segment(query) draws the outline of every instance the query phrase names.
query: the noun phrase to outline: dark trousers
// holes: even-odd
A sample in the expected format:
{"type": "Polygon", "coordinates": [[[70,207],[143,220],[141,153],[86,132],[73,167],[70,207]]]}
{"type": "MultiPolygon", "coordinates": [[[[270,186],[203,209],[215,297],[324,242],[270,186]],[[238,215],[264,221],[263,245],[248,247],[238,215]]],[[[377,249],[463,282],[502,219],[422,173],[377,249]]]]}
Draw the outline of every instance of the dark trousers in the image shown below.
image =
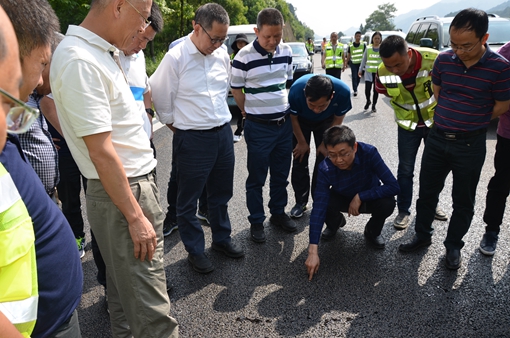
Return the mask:
{"type": "Polygon", "coordinates": [[[237,128],[234,134],[239,136],[242,135],[243,129],[244,129],[243,124],[243,117],[240,109],[236,105],[236,107],[231,108],[232,115],[235,117],[237,117],[237,128]]]}
{"type": "Polygon", "coordinates": [[[361,64],[355,64],[351,62],[350,63],[351,74],[352,80],[352,88],[354,92],[357,92],[357,89],[360,82],[360,77],[358,76],[360,65],[361,64]]]}
{"type": "Polygon", "coordinates": [[[365,81],[365,92],[366,100],[367,102],[372,104],[372,106],[375,106],[378,100],[379,93],[375,90],[375,82],[367,81],[365,81]],[[372,89],[373,87],[373,98],[371,101],[370,98],[370,97],[372,89]]]}
{"type": "MultiPolygon", "coordinates": [[[[393,212],[395,207],[395,198],[392,196],[370,201],[362,202],[358,212],[365,214],[371,214],[372,216],[365,226],[365,230],[369,235],[374,237],[380,235],[386,220],[393,212]]],[[[341,212],[348,212],[349,206],[353,198],[343,196],[330,189],[330,197],[325,220],[327,227],[334,230],[338,229],[342,217],[341,212]]]]}
{"type": "Polygon", "coordinates": [[[497,135],[496,154],[495,152],[494,161],[495,173],[488,185],[488,190],[486,198],[486,207],[483,218],[485,223],[487,224],[486,231],[495,232],[499,234],[501,224],[502,224],[507,198],[510,192],[510,140],[499,135],[497,135]]]}
{"type": "Polygon", "coordinates": [[[399,161],[397,174],[397,178],[400,188],[400,192],[397,197],[397,204],[399,213],[401,212],[409,214],[409,210],[411,206],[413,194],[413,185],[414,171],[417,153],[422,141],[425,143],[430,129],[426,127],[418,127],[413,131],[398,127],[398,153],[399,161]]]}
{"type": "Polygon", "coordinates": [[[263,223],[265,219],[262,191],[266,181],[267,175],[269,169],[270,175],[269,190],[270,200],[268,205],[271,214],[283,214],[288,201],[287,188],[292,156],[292,127],[290,119],[289,117],[282,125],[267,125],[257,122],[246,120],[245,127],[245,140],[247,145],[248,155],[247,165],[248,167],[248,177],[246,181],[246,196],[247,206],[250,214],[248,218],[251,224],[256,224],[263,223]]]}
{"type": "Polygon", "coordinates": [[[444,186],[447,175],[452,171],[453,177],[453,187],[452,191],[453,211],[449,224],[448,231],[444,244],[447,249],[461,249],[465,243],[461,240],[469,229],[474,213],[476,190],[486,153],[486,133],[481,134],[464,139],[454,140],[447,140],[438,133],[434,126],[429,133],[422,158],[419,185],[419,198],[416,206],[417,212],[415,228],[416,236],[420,239],[430,239],[433,232],[432,224],[439,196],[444,186]]]}
{"type": "MultiPolygon", "coordinates": [[[[177,173],[175,157],[174,158],[175,151],[173,151],[172,154],[171,172],[170,177],[168,184],[167,195],[167,200],[168,206],[166,216],[171,222],[177,222],[177,210],[176,212],[177,204],[177,194],[178,190],[177,177],[177,173]]],[[[205,186],[199,198],[199,210],[203,212],[208,212],[207,198],[207,193],[205,186]]]]}
{"type": "Polygon", "coordinates": [[[341,68],[326,68],[325,73],[326,71],[326,74],[337,78],[340,79],[341,79],[341,68]]]}
{"type": "MultiPolygon", "coordinates": [[[[310,179],[308,162],[309,154],[305,154],[300,161],[294,158],[293,162],[291,178],[291,182],[295,195],[296,203],[302,204],[306,204],[308,201],[310,193],[310,179]]],[[[300,117],[298,117],[299,124],[302,132],[308,145],[310,145],[311,135],[313,133],[315,144],[317,148],[322,142],[323,135],[326,129],[330,127],[333,120],[334,116],[331,116],[322,121],[310,121],[300,117]]],[[[320,152],[316,151],[316,156],[312,179],[311,189],[312,193],[312,199],[314,194],[317,178],[317,170],[319,163],[323,161],[324,157],[320,152]]],[[[297,139],[293,135],[293,149],[297,144],[297,139]]]]}
{"type": "Polygon", "coordinates": [[[60,156],[59,161],[60,181],[57,186],[59,197],[62,203],[62,211],[72,229],[75,238],[85,237],[84,228],[84,222],[82,216],[80,193],[83,185],[85,192],[87,187],[87,179],[81,175],[81,173],[77,165],[72,156],[60,156]]]}
{"type": "Polygon", "coordinates": [[[207,185],[207,197],[209,217],[213,243],[224,244],[230,243],[231,225],[228,214],[228,203],[233,194],[234,153],[233,144],[233,136],[228,123],[223,128],[208,131],[178,130],[174,133],[173,144],[177,173],[177,219],[180,235],[187,251],[194,255],[203,253],[205,245],[203,232],[200,222],[196,219],[197,201],[207,185]]]}

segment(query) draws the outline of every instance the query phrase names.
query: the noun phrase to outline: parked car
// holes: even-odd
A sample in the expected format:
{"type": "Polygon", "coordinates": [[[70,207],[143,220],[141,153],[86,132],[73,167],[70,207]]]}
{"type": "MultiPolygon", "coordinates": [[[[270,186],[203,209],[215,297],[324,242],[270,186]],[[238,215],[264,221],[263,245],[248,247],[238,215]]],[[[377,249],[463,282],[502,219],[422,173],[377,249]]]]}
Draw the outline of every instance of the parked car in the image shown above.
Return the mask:
{"type": "MultiPolygon", "coordinates": [[[[233,53],[231,45],[235,39],[237,34],[244,33],[247,37],[249,42],[255,41],[256,36],[254,30],[256,26],[255,24],[250,24],[246,25],[241,25],[229,26],[227,33],[228,39],[224,43],[227,48],[229,55],[233,53]]],[[[230,90],[227,99],[227,103],[231,112],[239,110],[232,94],[230,90]]]]}
{"type": "MultiPolygon", "coordinates": [[[[450,41],[449,30],[453,17],[426,16],[418,18],[411,26],[405,38],[408,44],[413,47],[420,46],[433,48],[442,51],[450,48],[450,41]]],[[[494,14],[489,14],[489,26],[488,30],[489,36],[487,43],[492,49],[496,49],[503,45],[510,40],[510,19],[500,17],[494,14]]]]}
{"type": "Polygon", "coordinates": [[[314,52],[317,53],[322,51],[322,40],[315,40],[314,43],[314,52]]]}
{"type": "Polygon", "coordinates": [[[297,80],[300,77],[304,75],[313,73],[314,68],[313,59],[313,53],[311,56],[308,52],[304,43],[302,42],[290,42],[286,43],[291,47],[292,51],[293,80],[297,80]]]}

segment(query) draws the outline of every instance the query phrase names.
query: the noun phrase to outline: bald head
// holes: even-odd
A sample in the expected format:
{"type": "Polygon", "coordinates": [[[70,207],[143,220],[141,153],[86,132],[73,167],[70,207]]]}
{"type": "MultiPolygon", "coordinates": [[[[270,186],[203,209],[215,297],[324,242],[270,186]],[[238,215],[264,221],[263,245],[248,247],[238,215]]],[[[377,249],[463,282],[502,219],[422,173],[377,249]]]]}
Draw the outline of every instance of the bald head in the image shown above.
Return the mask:
{"type": "MultiPolygon", "coordinates": [[[[19,58],[18,45],[15,33],[12,25],[4,10],[0,6],[0,88],[4,91],[15,97],[19,97],[19,91],[21,79],[21,68],[19,58]]],[[[7,131],[6,121],[6,117],[10,109],[13,105],[12,101],[4,95],[0,93],[0,152],[3,150],[5,143],[7,131]]]]}

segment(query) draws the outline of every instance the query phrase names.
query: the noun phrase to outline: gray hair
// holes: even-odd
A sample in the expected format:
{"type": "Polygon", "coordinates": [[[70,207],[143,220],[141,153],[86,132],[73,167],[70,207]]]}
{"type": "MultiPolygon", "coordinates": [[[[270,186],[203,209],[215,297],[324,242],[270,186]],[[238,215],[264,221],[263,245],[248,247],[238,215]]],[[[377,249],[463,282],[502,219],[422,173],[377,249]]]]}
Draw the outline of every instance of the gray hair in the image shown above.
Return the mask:
{"type": "Polygon", "coordinates": [[[14,28],[19,45],[20,57],[21,60],[30,55],[34,49],[43,46],[51,46],[55,32],[60,30],[59,21],[54,11],[47,0],[0,0],[0,6],[2,6],[10,19],[14,28]]]}
{"type": "Polygon", "coordinates": [[[282,26],[283,28],[284,23],[284,19],[281,13],[278,9],[272,8],[267,8],[262,10],[258,13],[257,20],[257,30],[261,30],[263,25],[274,26],[282,26]]]}
{"type": "Polygon", "coordinates": [[[202,25],[204,29],[208,30],[212,29],[213,22],[217,22],[217,23],[225,25],[229,25],[230,23],[228,14],[224,8],[220,5],[215,3],[207,3],[196,10],[194,19],[196,23],[202,25]]]}

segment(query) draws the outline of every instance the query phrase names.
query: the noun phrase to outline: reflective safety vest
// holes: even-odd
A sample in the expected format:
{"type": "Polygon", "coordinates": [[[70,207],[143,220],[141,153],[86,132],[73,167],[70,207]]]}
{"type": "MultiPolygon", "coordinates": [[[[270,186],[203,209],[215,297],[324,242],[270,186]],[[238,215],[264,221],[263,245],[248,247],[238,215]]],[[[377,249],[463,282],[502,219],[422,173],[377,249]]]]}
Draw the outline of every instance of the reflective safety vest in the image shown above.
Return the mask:
{"type": "Polygon", "coordinates": [[[0,162],[0,287],[0,310],[7,318],[20,332],[25,337],[30,337],[36,323],[38,300],[38,291],[35,246],[35,237],[31,218],[21,197],[10,175],[0,162]]]}
{"type": "Polygon", "coordinates": [[[372,73],[376,73],[380,64],[382,63],[382,61],[378,51],[377,52],[373,50],[373,46],[370,44],[367,48],[367,59],[366,63],[365,68],[366,71],[372,73]]]}
{"type": "Polygon", "coordinates": [[[395,112],[395,119],[398,125],[404,129],[409,130],[415,130],[420,118],[428,128],[431,128],[434,122],[433,120],[434,110],[437,103],[433,94],[431,77],[434,61],[439,53],[437,50],[426,48],[414,48],[422,55],[422,63],[420,69],[416,75],[415,86],[412,92],[406,89],[402,83],[401,78],[388,71],[382,62],[378,71],[380,83],[387,89],[388,95],[392,97],[391,102],[395,112]]]}
{"type": "Polygon", "coordinates": [[[333,68],[343,68],[343,45],[338,44],[336,45],[336,49],[334,52],[331,44],[330,42],[326,44],[325,51],[325,63],[326,69],[333,68]]]}
{"type": "Polygon", "coordinates": [[[314,51],[314,44],[313,42],[311,43],[306,42],[305,45],[306,43],[306,47],[309,53],[313,53],[314,51]]]}
{"type": "Polygon", "coordinates": [[[349,51],[351,56],[350,59],[353,64],[361,64],[365,48],[365,44],[361,41],[358,47],[355,47],[352,42],[350,43],[349,44],[349,51]]]}

